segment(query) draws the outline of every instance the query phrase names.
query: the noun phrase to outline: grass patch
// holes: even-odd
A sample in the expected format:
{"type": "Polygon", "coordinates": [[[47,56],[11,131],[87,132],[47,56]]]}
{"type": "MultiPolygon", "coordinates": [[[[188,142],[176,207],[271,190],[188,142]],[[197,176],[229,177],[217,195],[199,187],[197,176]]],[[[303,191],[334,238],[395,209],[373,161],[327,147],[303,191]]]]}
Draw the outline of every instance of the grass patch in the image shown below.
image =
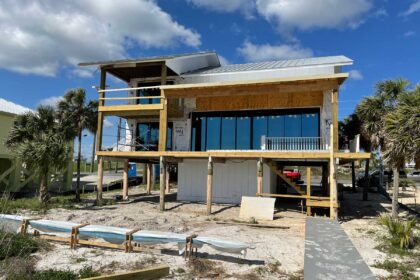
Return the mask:
{"type": "Polygon", "coordinates": [[[193,258],[188,261],[187,266],[189,267],[191,274],[197,277],[204,278],[210,278],[221,277],[225,274],[225,270],[224,269],[219,263],[205,259],[197,258],[193,258]]]}
{"type": "Polygon", "coordinates": [[[27,235],[22,235],[13,233],[9,233],[0,231],[0,261],[4,260],[8,258],[17,257],[27,257],[31,254],[39,250],[40,248],[40,242],[41,241],[27,235]]]}
{"type": "Polygon", "coordinates": [[[404,263],[393,260],[385,260],[384,262],[380,263],[378,262],[373,265],[373,267],[383,269],[391,273],[392,273],[392,275],[391,279],[416,280],[420,278],[414,275],[413,273],[418,264],[419,261],[413,261],[416,263],[414,263],[410,261],[404,261],[404,263]]]}
{"type": "Polygon", "coordinates": [[[92,277],[100,276],[100,274],[92,269],[90,266],[86,266],[81,270],[77,273],[72,271],[51,269],[43,271],[34,271],[22,273],[9,273],[6,279],[9,280],[59,280],[57,279],[64,280],[75,280],[87,278],[92,277]]]}

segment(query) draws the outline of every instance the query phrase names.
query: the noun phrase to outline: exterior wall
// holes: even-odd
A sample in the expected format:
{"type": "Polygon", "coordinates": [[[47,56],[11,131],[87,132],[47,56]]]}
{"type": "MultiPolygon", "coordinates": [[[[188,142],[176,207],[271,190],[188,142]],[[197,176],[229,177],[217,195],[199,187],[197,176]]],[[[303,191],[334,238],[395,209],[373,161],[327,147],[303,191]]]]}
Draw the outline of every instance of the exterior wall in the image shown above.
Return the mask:
{"type": "MultiPolygon", "coordinates": [[[[239,204],[242,196],[255,196],[257,189],[257,178],[256,174],[257,160],[226,160],[226,163],[214,163],[213,184],[213,202],[220,203],[228,203],[239,204]]],[[[186,159],[178,165],[178,200],[193,201],[206,201],[207,181],[207,160],[193,159],[186,159]]],[[[276,181],[271,171],[268,166],[264,165],[263,192],[274,192],[276,181]]]]}

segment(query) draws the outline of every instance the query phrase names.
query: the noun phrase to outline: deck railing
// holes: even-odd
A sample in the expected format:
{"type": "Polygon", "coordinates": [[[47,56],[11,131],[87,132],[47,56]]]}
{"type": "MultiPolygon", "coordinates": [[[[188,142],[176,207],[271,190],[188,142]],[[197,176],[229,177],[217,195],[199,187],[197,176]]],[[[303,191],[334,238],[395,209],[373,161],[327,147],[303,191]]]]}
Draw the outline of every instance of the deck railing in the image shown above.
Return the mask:
{"type": "Polygon", "coordinates": [[[271,137],[261,136],[261,149],[264,150],[327,150],[327,146],[324,143],[322,137],[271,137]]]}

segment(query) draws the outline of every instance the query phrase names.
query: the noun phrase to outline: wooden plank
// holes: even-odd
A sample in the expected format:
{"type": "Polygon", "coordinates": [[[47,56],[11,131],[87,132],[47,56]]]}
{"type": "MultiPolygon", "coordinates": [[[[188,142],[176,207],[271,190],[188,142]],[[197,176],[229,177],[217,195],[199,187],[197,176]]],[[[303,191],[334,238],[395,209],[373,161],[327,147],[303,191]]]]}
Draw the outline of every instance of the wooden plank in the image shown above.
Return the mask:
{"type": "MultiPolygon", "coordinates": [[[[99,100],[98,105],[98,120],[96,136],[97,135],[96,147],[96,151],[100,151],[102,146],[102,134],[104,117],[102,112],[99,112],[99,107],[104,106],[105,104],[104,100],[99,100]]],[[[106,87],[106,70],[102,69],[101,68],[100,85],[100,90],[104,90],[106,87]]],[[[103,98],[105,97],[105,93],[101,92],[99,94],[99,98],[103,98]]]]}
{"type": "Polygon", "coordinates": [[[102,204],[102,199],[103,181],[103,158],[101,157],[99,157],[98,162],[98,170],[97,187],[96,186],[97,193],[96,204],[99,206],[103,205],[102,204]]]}
{"type": "MultiPolygon", "coordinates": [[[[329,159],[330,165],[330,214],[330,218],[333,219],[337,219],[338,217],[337,209],[336,205],[338,200],[337,192],[336,171],[336,164],[334,156],[334,145],[330,146],[330,161],[329,159]]],[[[334,124],[330,125],[330,143],[334,143],[334,129],[335,131],[334,124]]]]}
{"type": "MultiPolygon", "coordinates": [[[[311,196],[311,167],[307,167],[306,174],[307,177],[306,182],[306,194],[307,196],[311,196]]],[[[307,215],[307,216],[311,216],[311,207],[307,204],[306,203],[307,215]]]]}
{"type": "Polygon", "coordinates": [[[123,185],[122,196],[123,200],[127,200],[128,198],[128,186],[129,182],[128,173],[129,166],[128,159],[125,159],[123,165],[123,185]]]}
{"type": "Polygon", "coordinates": [[[213,162],[211,157],[209,157],[208,162],[208,166],[207,185],[207,215],[211,215],[212,202],[213,190],[212,192],[213,182],[213,162]]]}
{"type": "MultiPolygon", "coordinates": [[[[323,91],[303,92],[298,92],[294,94],[282,93],[277,93],[272,88],[266,89],[270,92],[266,94],[239,96],[197,97],[196,102],[196,111],[202,112],[211,111],[241,110],[244,109],[263,109],[298,108],[321,107],[323,104],[323,91]]],[[[261,92],[261,88],[259,88],[258,91],[261,92]]]]}
{"type": "Polygon", "coordinates": [[[334,155],[335,158],[346,159],[352,159],[357,160],[370,159],[371,155],[371,153],[357,152],[348,152],[350,153],[344,152],[335,152],[334,155]]]}
{"type": "Polygon", "coordinates": [[[100,97],[99,100],[104,100],[102,101],[111,100],[134,100],[151,99],[161,99],[164,97],[160,96],[130,96],[128,97],[108,97],[104,98],[100,97]]]}
{"type": "MultiPolygon", "coordinates": [[[[331,204],[331,202],[327,200],[312,200],[308,199],[307,201],[306,199],[306,204],[311,207],[317,207],[330,208],[331,204]]],[[[334,208],[339,208],[339,203],[337,202],[333,204],[334,208]]]]}
{"type": "Polygon", "coordinates": [[[151,110],[163,110],[164,107],[163,104],[135,104],[131,105],[120,105],[104,106],[100,106],[98,107],[98,111],[103,113],[105,114],[109,114],[111,113],[116,114],[121,112],[123,113],[128,111],[151,110]]]}
{"type": "Polygon", "coordinates": [[[151,171],[152,165],[151,163],[147,163],[146,165],[147,169],[147,183],[146,188],[147,194],[151,195],[151,171]]]}
{"type": "Polygon", "coordinates": [[[262,159],[259,159],[257,162],[257,193],[263,193],[263,163],[262,159]]]}
{"type": "Polygon", "coordinates": [[[165,164],[165,159],[162,155],[160,158],[160,201],[159,199],[160,205],[160,211],[165,211],[165,189],[166,175],[165,168],[166,162],[165,164]]]}
{"type": "Polygon", "coordinates": [[[164,151],[166,150],[167,136],[167,124],[168,120],[167,109],[167,99],[163,99],[160,101],[164,104],[161,104],[163,109],[160,111],[159,116],[159,141],[158,145],[159,147],[159,151],[164,151]]]}
{"type": "Polygon", "coordinates": [[[334,151],[334,152],[338,151],[339,147],[338,138],[338,90],[333,90],[332,93],[332,108],[331,106],[332,114],[333,136],[333,141],[329,143],[333,143],[334,151]]]}
{"type": "Polygon", "coordinates": [[[287,226],[273,225],[257,223],[251,223],[233,222],[227,222],[219,221],[221,222],[216,222],[216,224],[234,225],[240,225],[252,227],[267,228],[284,229],[288,229],[291,228],[287,226]]]}
{"type": "Polygon", "coordinates": [[[289,152],[267,151],[260,151],[256,150],[254,151],[205,151],[201,152],[189,151],[103,151],[97,152],[98,156],[120,157],[139,158],[159,158],[160,156],[182,158],[208,158],[210,155],[214,158],[243,158],[256,159],[261,158],[266,159],[270,159],[274,158],[279,159],[329,159],[329,151],[309,152],[304,151],[300,152],[289,152]]]}
{"type": "Polygon", "coordinates": [[[258,193],[256,194],[257,196],[270,197],[288,198],[305,199],[320,200],[324,200],[328,201],[331,199],[328,197],[310,196],[304,195],[286,194],[281,194],[263,193],[258,193]]]}
{"type": "Polygon", "coordinates": [[[239,217],[242,219],[247,219],[254,218],[260,220],[274,220],[274,209],[275,199],[266,197],[250,197],[242,196],[239,217]]]}
{"type": "Polygon", "coordinates": [[[88,278],[85,279],[89,280],[116,280],[143,279],[141,280],[156,279],[161,278],[169,275],[170,270],[168,265],[161,265],[155,267],[144,269],[128,272],[120,273],[109,275],[100,276],[88,278]]]}

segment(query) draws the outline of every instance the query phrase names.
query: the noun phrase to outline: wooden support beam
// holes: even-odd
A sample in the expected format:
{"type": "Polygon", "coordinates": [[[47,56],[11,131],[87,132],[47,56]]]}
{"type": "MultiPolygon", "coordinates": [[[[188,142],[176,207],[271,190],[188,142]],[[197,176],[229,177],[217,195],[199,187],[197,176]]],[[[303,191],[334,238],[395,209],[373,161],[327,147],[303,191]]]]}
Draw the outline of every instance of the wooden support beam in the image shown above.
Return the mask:
{"type": "Polygon", "coordinates": [[[168,265],[160,265],[160,266],[149,268],[139,270],[108,275],[86,278],[86,280],[120,280],[139,279],[146,280],[155,279],[159,279],[165,277],[169,275],[170,269],[168,265]]]}
{"type": "Polygon", "coordinates": [[[160,158],[160,211],[165,211],[165,191],[166,173],[165,169],[166,164],[165,159],[162,155],[160,158]]]}
{"type": "MultiPolygon", "coordinates": [[[[307,177],[306,182],[306,194],[307,196],[311,196],[311,168],[309,167],[307,167],[306,174],[307,177]]],[[[307,205],[306,206],[307,212],[307,216],[311,216],[311,207],[307,205]]]]}
{"type": "Polygon", "coordinates": [[[125,159],[123,165],[123,187],[122,196],[123,200],[127,200],[128,198],[128,187],[129,181],[128,174],[129,164],[128,159],[125,159]]]}
{"type": "Polygon", "coordinates": [[[208,166],[207,185],[207,215],[211,215],[212,200],[212,196],[213,178],[213,164],[212,157],[209,157],[208,162],[208,166]]]}
{"type": "Polygon", "coordinates": [[[152,172],[151,168],[152,170],[152,165],[151,163],[147,163],[146,165],[147,171],[146,170],[147,174],[147,177],[146,175],[147,180],[146,187],[147,194],[150,195],[151,193],[151,188],[152,172]]]}
{"type": "Polygon", "coordinates": [[[263,160],[261,159],[260,158],[257,162],[257,193],[263,193],[263,160]]]}
{"type": "Polygon", "coordinates": [[[133,233],[137,232],[141,230],[141,228],[137,227],[133,229],[127,232],[126,231],[125,242],[125,252],[128,253],[133,251],[133,243],[132,245],[133,236],[132,238],[133,233]]]}
{"type": "Polygon", "coordinates": [[[337,152],[339,148],[338,145],[339,145],[338,138],[338,90],[334,89],[332,92],[332,106],[331,108],[332,112],[332,116],[333,136],[333,141],[331,142],[333,146],[334,150],[334,152],[337,152]]]}
{"type": "Polygon", "coordinates": [[[98,162],[98,172],[97,185],[96,189],[97,193],[96,204],[99,206],[103,205],[102,204],[103,198],[102,200],[103,182],[103,158],[101,157],[99,157],[98,162]]]}
{"type": "Polygon", "coordinates": [[[89,225],[89,223],[85,223],[83,224],[82,224],[72,227],[70,241],[70,245],[71,249],[75,249],[78,243],[78,237],[79,229],[85,226],[89,225]]]}
{"type": "Polygon", "coordinates": [[[161,100],[163,107],[159,114],[159,151],[165,151],[166,149],[167,135],[167,120],[168,122],[167,115],[167,100],[166,98],[161,100]]]}
{"type": "Polygon", "coordinates": [[[166,194],[169,194],[170,192],[170,183],[169,168],[169,164],[166,164],[166,166],[165,170],[166,174],[165,179],[166,177],[165,186],[165,190],[166,194]]]}
{"type": "MultiPolygon", "coordinates": [[[[96,146],[96,150],[97,152],[101,150],[102,144],[102,136],[103,124],[104,118],[102,112],[98,112],[98,119],[96,137],[97,137],[96,146]]],[[[101,68],[100,85],[99,89],[101,90],[105,90],[106,86],[106,70],[102,69],[101,68]]],[[[104,100],[100,99],[105,97],[105,93],[103,92],[99,92],[99,99],[98,106],[104,106],[105,104],[104,100]]]]}
{"type": "Polygon", "coordinates": [[[322,191],[323,195],[328,195],[329,191],[329,184],[328,179],[329,175],[328,168],[328,164],[324,164],[322,167],[322,191]]]}
{"type": "MultiPolygon", "coordinates": [[[[337,204],[338,199],[337,192],[336,171],[336,164],[334,156],[334,148],[332,145],[330,148],[330,202],[330,218],[333,219],[337,219],[338,217],[338,210],[336,206],[337,204]]],[[[334,139],[334,126],[330,124],[330,143],[333,143],[334,139]]]]}

